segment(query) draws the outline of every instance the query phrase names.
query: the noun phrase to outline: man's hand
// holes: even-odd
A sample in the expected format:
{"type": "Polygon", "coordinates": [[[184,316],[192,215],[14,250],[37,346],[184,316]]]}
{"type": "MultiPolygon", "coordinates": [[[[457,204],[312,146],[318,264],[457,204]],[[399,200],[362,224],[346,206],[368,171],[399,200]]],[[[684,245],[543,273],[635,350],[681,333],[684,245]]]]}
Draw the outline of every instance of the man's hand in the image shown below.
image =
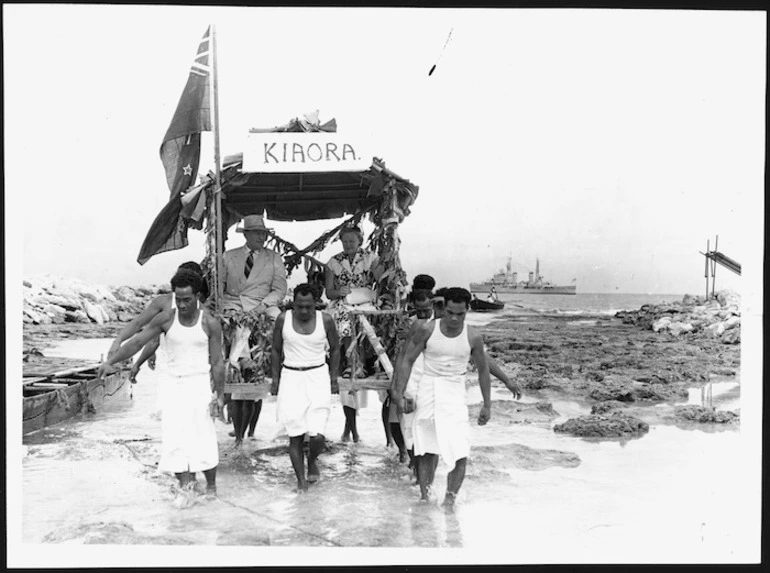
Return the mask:
{"type": "Polygon", "coordinates": [[[279,382],[280,381],[276,380],[271,383],[271,388],[270,392],[272,396],[277,396],[279,389],[279,382]]]}
{"type": "Polygon", "coordinates": [[[337,378],[333,378],[332,380],[331,378],[331,393],[334,394],[339,394],[339,387],[337,378]]]}
{"type": "Polygon", "coordinates": [[[132,384],[136,384],[137,382],[136,376],[137,376],[140,370],[140,367],[135,362],[131,367],[129,375],[129,379],[132,384]]]}
{"type": "Polygon", "coordinates": [[[520,399],[522,395],[522,391],[520,386],[516,383],[516,382],[512,381],[507,386],[507,388],[511,391],[513,395],[516,400],[520,399]]]}
{"type": "Polygon", "coordinates": [[[488,422],[491,417],[491,411],[490,406],[484,405],[480,410],[477,423],[480,425],[484,425],[488,422]]]}
{"type": "Polygon", "coordinates": [[[147,361],[148,365],[151,370],[154,370],[156,365],[156,355],[152,354],[148,359],[147,361]]]}
{"type": "Polygon", "coordinates": [[[413,398],[409,396],[405,396],[403,399],[403,413],[411,413],[415,411],[415,403],[413,398]]]}
{"type": "Polygon", "coordinates": [[[114,373],[117,370],[112,366],[107,363],[108,362],[103,362],[99,367],[97,373],[97,378],[102,381],[106,375],[114,373]]]}
{"type": "Polygon", "coordinates": [[[212,399],[209,405],[209,412],[212,419],[218,419],[224,423],[227,423],[224,416],[224,398],[221,393],[217,392],[215,396],[212,399]]]}
{"type": "Polygon", "coordinates": [[[339,292],[342,298],[346,296],[352,292],[350,287],[347,285],[345,285],[340,287],[339,292]]]}
{"type": "Polygon", "coordinates": [[[266,312],[266,311],[268,307],[262,302],[260,302],[254,307],[253,312],[262,313],[266,312]]]}

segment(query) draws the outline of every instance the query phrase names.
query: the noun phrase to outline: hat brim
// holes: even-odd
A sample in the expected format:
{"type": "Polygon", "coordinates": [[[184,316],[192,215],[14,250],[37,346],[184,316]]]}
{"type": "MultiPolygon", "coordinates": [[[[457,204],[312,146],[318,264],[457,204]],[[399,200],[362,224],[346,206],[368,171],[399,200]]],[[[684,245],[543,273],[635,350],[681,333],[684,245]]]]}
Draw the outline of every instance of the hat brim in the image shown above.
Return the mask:
{"type": "Polygon", "coordinates": [[[243,233],[246,231],[260,231],[269,232],[273,230],[272,228],[263,227],[253,228],[247,228],[237,227],[235,232],[243,233]]]}

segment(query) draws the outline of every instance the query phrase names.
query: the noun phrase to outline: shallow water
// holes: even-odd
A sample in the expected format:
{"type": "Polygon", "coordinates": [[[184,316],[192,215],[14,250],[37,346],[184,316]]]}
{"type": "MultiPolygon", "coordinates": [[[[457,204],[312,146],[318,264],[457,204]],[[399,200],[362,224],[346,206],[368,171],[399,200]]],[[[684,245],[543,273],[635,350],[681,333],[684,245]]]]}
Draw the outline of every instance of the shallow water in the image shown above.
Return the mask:
{"type": "MultiPolygon", "coordinates": [[[[734,561],[745,555],[748,541],[735,527],[747,510],[737,493],[741,485],[744,447],[740,429],[706,432],[694,425],[685,429],[663,425],[652,426],[648,434],[635,440],[588,440],[552,432],[552,424],[591,411],[589,405],[545,394],[524,396],[522,402],[550,401],[560,417],[548,423],[530,424],[513,423],[499,402],[487,427],[472,425],[472,449],[466,478],[454,511],[445,511],[437,503],[421,504],[405,464],[398,464],[395,450],[386,448],[377,394],[373,392],[358,419],[361,443],[339,443],[344,418],[336,399],[326,431],[332,446],[320,458],[322,478],[306,495],[297,495],[285,442],[275,419],[275,398],[266,398],[254,440],[247,440],[242,451],[231,450],[230,426],[217,422],[221,461],[217,476],[219,498],[181,510],[172,507],[174,477],[156,470],[160,441],[160,424],[156,416],[157,378],[145,367],[132,389],[133,397],[23,438],[22,472],[22,539],[24,543],[433,548],[429,561],[521,563],[622,562],[687,562],[734,561]]],[[[99,359],[110,343],[104,339],[61,342],[46,354],[99,359]]],[[[711,399],[718,409],[736,409],[740,404],[739,385],[733,380],[718,380],[712,385],[711,399]]],[[[436,478],[437,502],[443,499],[447,468],[440,463],[436,478]]],[[[493,401],[512,400],[505,388],[494,388],[493,401]]],[[[468,404],[481,401],[477,386],[468,389],[468,404]]],[[[701,403],[701,388],[691,390],[689,403],[701,403]]],[[[428,557],[419,552],[409,563],[428,557]]]]}

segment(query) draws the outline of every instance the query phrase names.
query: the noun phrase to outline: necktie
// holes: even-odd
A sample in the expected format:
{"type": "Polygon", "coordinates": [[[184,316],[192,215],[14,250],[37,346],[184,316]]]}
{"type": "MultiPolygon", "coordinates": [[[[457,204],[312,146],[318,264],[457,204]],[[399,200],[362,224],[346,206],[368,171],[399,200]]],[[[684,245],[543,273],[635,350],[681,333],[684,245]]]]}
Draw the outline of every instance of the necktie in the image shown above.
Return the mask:
{"type": "Polygon", "coordinates": [[[248,278],[252,269],[253,265],[253,260],[254,252],[250,250],[248,257],[247,257],[244,269],[244,275],[247,279],[248,278]]]}

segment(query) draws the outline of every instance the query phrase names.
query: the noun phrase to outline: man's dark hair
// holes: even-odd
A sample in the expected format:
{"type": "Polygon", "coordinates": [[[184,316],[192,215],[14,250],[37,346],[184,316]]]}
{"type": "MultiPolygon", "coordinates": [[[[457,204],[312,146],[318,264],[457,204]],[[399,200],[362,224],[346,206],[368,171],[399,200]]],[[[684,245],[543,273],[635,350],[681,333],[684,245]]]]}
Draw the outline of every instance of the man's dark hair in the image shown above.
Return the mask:
{"type": "Polygon", "coordinates": [[[470,304],[471,300],[471,293],[467,290],[463,288],[459,287],[452,287],[447,289],[446,289],[443,295],[447,303],[448,302],[463,303],[468,308],[470,304]]]}
{"type": "Polygon", "coordinates": [[[445,297],[445,294],[448,289],[446,288],[448,287],[441,287],[435,291],[434,295],[438,297],[445,297]]]}
{"type": "Polygon", "coordinates": [[[179,265],[178,269],[186,269],[191,270],[196,272],[200,275],[204,275],[202,270],[201,265],[193,261],[189,261],[179,265]]]}
{"type": "Polygon", "coordinates": [[[420,301],[431,300],[433,295],[432,291],[428,289],[417,289],[411,291],[408,298],[409,302],[414,303],[420,301]]]}
{"type": "Polygon", "coordinates": [[[191,287],[193,293],[198,294],[202,292],[204,281],[200,274],[192,270],[184,268],[186,269],[179,269],[171,280],[171,284],[172,290],[179,288],[191,287]]]}
{"type": "Polygon", "coordinates": [[[413,290],[432,290],[436,285],[435,279],[429,275],[424,274],[420,274],[415,276],[413,280],[412,287],[413,290]]]}
{"type": "Polygon", "coordinates": [[[210,293],[207,282],[203,274],[202,266],[196,262],[192,261],[182,263],[177,270],[184,269],[190,270],[199,274],[202,278],[202,284],[201,289],[199,292],[203,300],[207,299],[210,293]]]}
{"type": "Polygon", "coordinates": [[[310,293],[317,302],[320,298],[320,293],[318,288],[315,284],[307,283],[303,283],[294,288],[293,297],[296,300],[297,295],[301,295],[306,296],[310,293]]]}

